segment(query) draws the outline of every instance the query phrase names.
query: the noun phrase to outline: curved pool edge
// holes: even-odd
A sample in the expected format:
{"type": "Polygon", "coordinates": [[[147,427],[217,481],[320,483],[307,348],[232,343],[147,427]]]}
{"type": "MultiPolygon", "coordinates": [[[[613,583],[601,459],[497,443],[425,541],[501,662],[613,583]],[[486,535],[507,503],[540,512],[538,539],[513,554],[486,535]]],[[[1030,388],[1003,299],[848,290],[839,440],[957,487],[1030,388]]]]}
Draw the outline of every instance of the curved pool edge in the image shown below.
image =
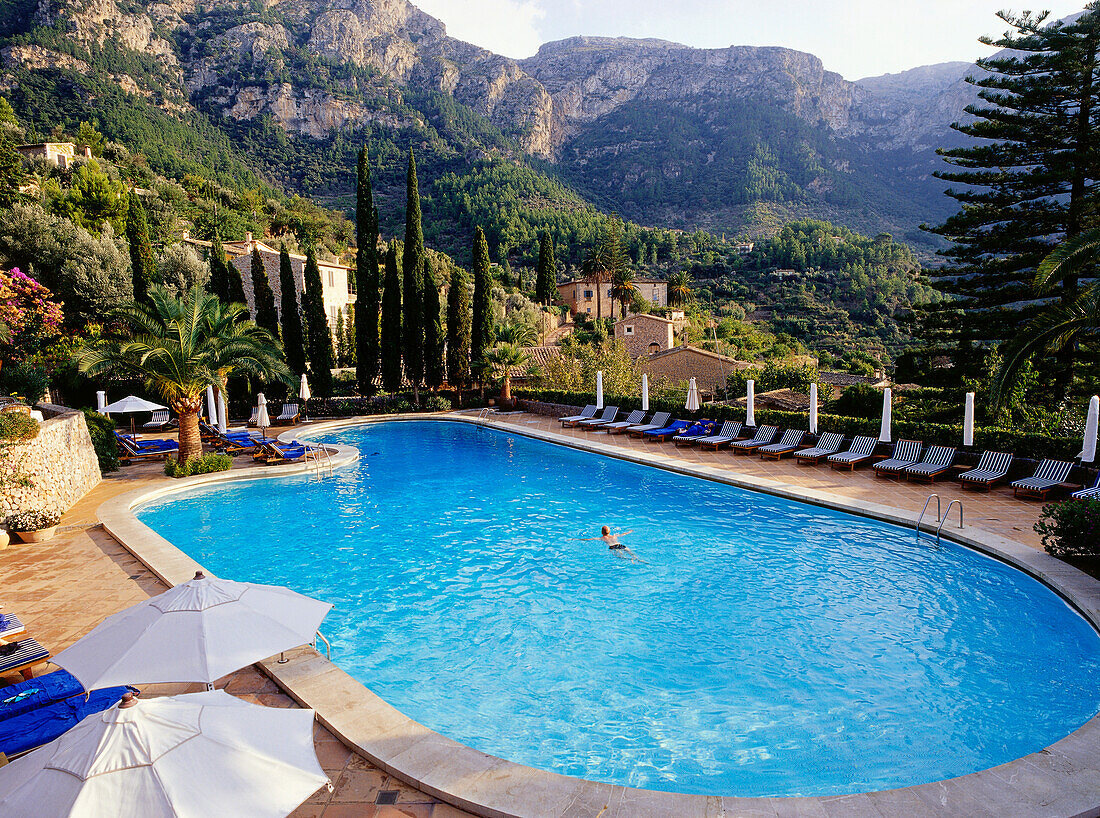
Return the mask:
{"type": "MultiPolygon", "coordinates": [[[[1046,749],[999,766],[957,778],[898,789],[847,795],[788,798],[751,798],[676,794],[588,781],[509,762],[455,742],[410,719],[311,648],[304,647],[288,653],[289,663],[277,664],[272,657],[256,665],[301,705],[314,709],[319,720],[351,748],[387,772],[430,795],[486,818],[561,816],[613,818],[754,816],[833,815],[904,816],[1013,815],[1100,816],[1100,715],[1046,749]]],[[[441,420],[480,425],[531,438],[911,527],[917,516],[889,507],[831,496],[821,492],[687,463],[661,453],[614,450],[594,440],[580,440],[539,430],[521,429],[458,413],[362,417],[322,423],[285,434],[305,437],[378,422],[441,420]]],[[[307,472],[307,465],[289,464],[204,475],[130,491],[100,505],[96,513],[106,530],[156,575],[172,586],[189,579],[203,567],[138,520],[133,509],[155,499],[210,484],[307,472]]],[[[948,531],[947,538],[1013,565],[1053,588],[1100,631],[1100,582],[1052,557],[1016,541],[970,527],[948,531]]],[[[359,458],[356,448],[325,443],[333,451],[332,466],[340,469],[359,458]]]]}

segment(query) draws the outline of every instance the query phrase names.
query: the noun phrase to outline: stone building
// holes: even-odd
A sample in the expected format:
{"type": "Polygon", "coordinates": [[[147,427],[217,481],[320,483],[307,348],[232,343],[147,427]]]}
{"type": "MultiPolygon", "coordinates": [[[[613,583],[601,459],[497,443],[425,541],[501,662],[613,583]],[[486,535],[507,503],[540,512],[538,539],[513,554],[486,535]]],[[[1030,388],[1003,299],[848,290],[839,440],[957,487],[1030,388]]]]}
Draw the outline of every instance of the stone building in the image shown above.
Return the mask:
{"type": "Polygon", "coordinates": [[[660,316],[645,314],[631,314],[617,321],[614,326],[614,337],[622,342],[632,358],[668,350],[674,346],[675,321],[660,316]]]}
{"type": "MultiPolygon", "coordinates": [[[[586,314],[592,317],[615,317],[616,313],[621,314],[621,306],[611,296],[612,285],[607,280],[598,285],[594,275],[557,285],[560,302],[566,304],[573,314],[586,314]]],[[[634,279],[633,283],[641,295],[657,307],[667,307],[667,282],[658,279],[634,279]]]]}
{"type": "Polygon", "coordinates": [[[44,157],[49,164],[64,169],[71,167],[78,160],[87,160],[92,158],[91,148],[85,145],[78,155],[76,146],[72,143],[37,143],[17,146],[18,151],[24,158],[31,159],[37,157],[44,157]]]}
{"type": "Polygon", "coordinates": [[[714,394],[723,393],[728,376],[731,372],[749,368],[752,364],[692,346],[679,346],[643,357],[638,360],[639,368],[653,378],[661,378],[674,383],[686,382],[695,376],[699,389],[703,392],[714,394]]]}

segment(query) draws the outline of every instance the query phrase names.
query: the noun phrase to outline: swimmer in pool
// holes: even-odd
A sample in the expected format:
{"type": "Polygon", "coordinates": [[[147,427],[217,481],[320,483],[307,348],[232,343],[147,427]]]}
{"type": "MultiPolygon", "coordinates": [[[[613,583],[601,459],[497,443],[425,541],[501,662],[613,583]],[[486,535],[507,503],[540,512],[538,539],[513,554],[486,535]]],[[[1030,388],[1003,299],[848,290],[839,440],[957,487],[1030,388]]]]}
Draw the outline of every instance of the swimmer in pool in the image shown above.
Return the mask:
{"type": "Polygon", "coordinates": [[[624,532],[612,533],[608,525],[604,525],[601,530],[601,536],[596,538],[585,538],[580,541],[593,541],[598,540],[607,544],[610,551],[614,552],[618,556],[622,558],[628,558],[635,562],[641,562],[633,552],[624,544],[619,541],[619,537],[633,533],[633,529],[624,532]]]}

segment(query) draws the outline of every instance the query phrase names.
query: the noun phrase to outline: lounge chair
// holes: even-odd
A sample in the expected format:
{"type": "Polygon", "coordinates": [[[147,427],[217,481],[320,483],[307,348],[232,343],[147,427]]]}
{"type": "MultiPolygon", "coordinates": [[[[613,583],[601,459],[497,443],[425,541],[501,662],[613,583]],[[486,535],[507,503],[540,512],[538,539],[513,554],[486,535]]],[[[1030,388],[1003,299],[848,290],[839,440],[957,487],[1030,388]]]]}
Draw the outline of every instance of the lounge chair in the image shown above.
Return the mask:
{"type": "Polygon", "coordinates": [[[669,424],[671,412],[657,412],[652,417],[650,423],[628,427],[626,431],[629,435],[641,438],[647,432],[663,428],[669,424]]]}
{"type": "Polygon", "coordinates": [[[947,473],[951,470],[956,454],[956,448],[944,446],[931,446],[926,452],[922,462],[905,469],[905,475],[908,480],[920,482],[924,481],[933,482],[939,477],[947,473]]]}
{"type": "Polygon", "coordinates": [[[258,425],[259,413],[259,407],[257,406],[252,407],[252,411],[247,425],[252,426],[258,425]]]}
{"type": "MultiPolygon", "coordinates": [[[[0,721],[0,751],[9,757],[35,749],[56,739],[87,717],[107,709],[118,703],[126,692],[135,690],[126,686],[117,686],[92,691],[85,697],[82,689],[75,695],[53,701],[21,714],[0,721]]],[[[58,674],[52,673],[41,678],[45,679],[58,674]]],[[[0,696],[7,692],[6,688],[0,691],[0,696]]],[[[39,684],[37,679],[31,684],[39,684]]]]}
{"type": "Polygon", "coordinates": [[[729,445],[731,451],[738,454],[746,454],[751,453],[763,446],[771,444],[778,432],[778,427],[774,426],[764,425],[757,429],[754,437],[750,440],[743,440],[731,442],[729,445]]]}
{"type": "Polygon", "coordinates": [[[5,639],[11,641],[11,638],[24,633],[25,627],[19,618],[11,614],[0,614],[0,639],[5,639]]]}
{"type": "Polygon", "coordinates": [[[839,452],[827,457],[826,461],[832,468],[853,470],[856,466],[869,461],[877,443],[877,438],[865,436],[858,436],[853,439],[851,446],[846,452],[839,452]]]}
{"type": "Polygon", "coordinates": [[[161,459],[167,459],[168,455],[178,451],[178,443],[169,440],[147,441],[136,441],[116,433],[116,439],[120,452],[120,459],[125,462],[161,459]]]}
{"type": "Polygon", "coordinates": [[[571,426],[581,421],[593,418],[597,410],[596,405],[586,405],[580,414],[571,416],[563,417],[559,419],[563,426],[571,426]]]}
{"type": "Polygon", "coordinates": [[[34,678],[0,688],[0,722],[34,710],[44,705],[77,695],[83,695],[85,691],[83,685],[71,674],[63,668],[34,678]]]}
{"type": "Polygon", "coordinates": [[[309,448],[304,444],[294,441],[289,444],[283,444],[275,441],[261,443],[253,456],[255,460],[261,460],[268,464],[300,460],[307,455],[309,448]]]}
{"type": "Polygon", "coordinates": [[[643,432],[643,439],[662,442],[676,436],[690,427],[691,423],[685,420],[676,420],[664,428],[643,432]]]}
{"type": "Polygon", "coordinates": [[[282,411],[279,416],[274,419],[274,423],[288,423],[295,426],[300,417],[299,404],[295,403],[284,403],[282,411]]]}
{"type": "Polygon", "coordinates": [[[1071,496],[1075,499],[1095,499],[1100,500],[1100,474],[1099,472],[1095,483],[1091,488],[1087,488],[1074,492],[1071,496]]]}
{"type": "Polygon", "coordinates": [[[823,433],[819,438],[817,443],[812,447],[798,451],[793,454],[799,464],[816,465],[823,459],[838,452],[843,442],[845,436],[841,433],[823,433]]]}
{"type": "Polygon", "coordinates": [[[607,423],[613,422],[618,414],[618,406],[606,406],[602,415],[577,422],[574,427],[586,429],[597,428],[607,423]]]}
{"type": "Polygon", "coordinates": [[[716,452],[720,446],[730,443],[738,439],[739,434],[743,425],[741,421],[726,421],[718,433],[695,439],[702,450],[711,445],[716,452]]]}
{"type": "Polygon", "coordinates": [[[1014,490],[1014,495],[1018,496],[1022,492],[1027,496],[1036,496],[1044,500],[1048,494],[1067,480],[1073,467],[1073,462],[1059,461],[1046,459],[1041,462],[1033,476],[1016,481],[1011,484],[1014,490]]]}
{"type": "Polygon", "coordinates": [[[796,429],[788,429],[784,433],[779,443],[762,446],[757,450],[762,459],[770,459],[781,460],[783,456],[794,453],[800,447],[806,432],[796,429]]]}
{"type": "Polygon", "coordinates": [[[921,462],[921,457],[923,449],[922,441],[901,440],[896,443],[891,457],[874,464],[873,468],[876,476],[889,476],[902,475],[906,469],[921,462]]]}
{"type": "Polygon", "coordinates": [[[26,637],[15,642],[11,642],[6,645],[0,646],[0,676],[15,672],[19,672],[27,681],[33,677],[33,668],[48,661],[51,654],[35,639],[31,637],[26,637]],[[14,644],[14,648],[7,647],[14,644]]]}
{"type": "Polygon", "coordinates": [[[615,434],[624,432],[630,427],[642,424],[646,413],[642,410],[636,410],[629,415],[624,421],[618,421],[609,423],[601,427],[609,434],[615,434]]]}
{"type": "Polygon", "coordinates": [[[961,473],[958,478],[963,487],[971,486],[980,487],[986,490],[1007,477],[1014,457],[1011,453],[985,451],[982,456],[977,467],[968,471],[961,473]]]}
{"type": "Polygon", "coordinates": [[[154,410],[152,414],[150,421],[144,424],[141,428],[152,430],[161,430],[169,426],[171,423],[170,415],[168,410],[154,410]]]}
{"type": "Polygon", "coordinates": [[[692,445],[701,438],[713,434],[714,428],[714,423],[707,420],[701,420],[694,423],[680,434],[673,437],[672,440],[676,446],[685,445],[692,445]]]}

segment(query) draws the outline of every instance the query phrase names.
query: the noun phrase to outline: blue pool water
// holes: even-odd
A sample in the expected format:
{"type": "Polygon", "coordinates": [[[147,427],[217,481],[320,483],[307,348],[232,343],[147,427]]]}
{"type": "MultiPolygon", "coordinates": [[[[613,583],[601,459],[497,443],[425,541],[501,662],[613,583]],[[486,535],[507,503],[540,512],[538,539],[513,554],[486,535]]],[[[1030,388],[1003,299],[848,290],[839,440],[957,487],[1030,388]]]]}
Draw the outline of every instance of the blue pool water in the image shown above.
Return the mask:
{"type": "Polygon", "coordinates": [[[336,663],[413,719],[465,744],[517,762],[595,780],[677,792],[740,795],[820,795],[897,787],[966,774],[1039,750],[1077,729],[1100,709],[1100,638],[1049,589],[1026,575],[962,547],[916,542],[911,530],[454,422],[383,423],[341,432],[330,439],[359,447],[362,461],[328,479],[293,477],[217,485],[142,508],[138,517],[220,576],[289,586],[335,604],[324,625],[336,663]],[[623,538],[646,564],[619,559],[602,544],[573,539],[597,536],[603,523],[634,532],[623,538]]]}

